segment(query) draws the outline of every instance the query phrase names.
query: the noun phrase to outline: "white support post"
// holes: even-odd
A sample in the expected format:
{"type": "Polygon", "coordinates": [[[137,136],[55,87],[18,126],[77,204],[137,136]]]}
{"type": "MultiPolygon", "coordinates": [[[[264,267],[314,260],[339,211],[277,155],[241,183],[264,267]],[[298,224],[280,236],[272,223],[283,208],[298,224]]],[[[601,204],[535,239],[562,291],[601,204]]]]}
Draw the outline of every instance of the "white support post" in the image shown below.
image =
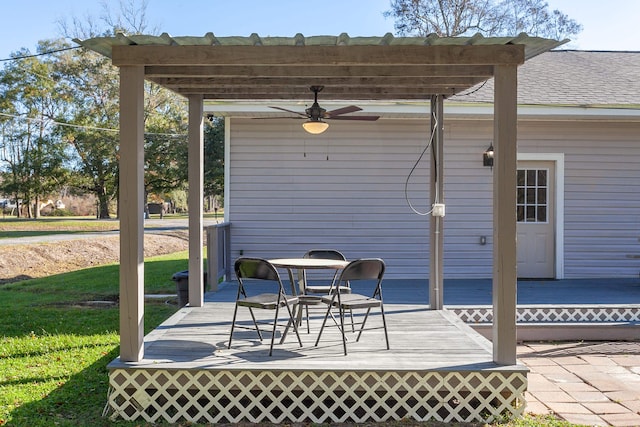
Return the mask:
{"type": "Polygon", "coordinates": [[[144,98],[144,66],[120,66],[120,129],[119,172],[120,242],[120,270],[119,274],[120,290],[120,357],[123,362],[136,362],[144,359],[144,254],[143,250],[144,236],[143,202],[144,198],[144,124],[143,120],[144,98]]]}
{"type": "Polygon", "coordinates": [[[204,302],[203,259],[203,184],[204,175],[203,168],[204,151],[203,128],[203,99],[201,95],[189,95],[188,152],[188,181],[189,189],[188,196],[189,220],[189,307],[202,307],[204,302]]]}
{"type": "Polygon", "coordinates": [[[517,65],[501,65],[495,67],[494,120],[494,162],[493,193],[494,197],[493,214],[494,240],[493,255],[493,359],[495,363],[506,365],[516,365],[516,339],[517,267],[516,244],[516,185],[517,163],[517,65]]]}
{"type": "MultiPolygon", "coordinates": [[[[444,203],[444,181],[443,177],[444,167],[443,144],[443,104],[444,98],[441,94],[431,98],[431,123],[430,127],[433,134],[432,149],[435,153],[431,156],[430,179],[430,191],[431,207],[435,203],[444,203]]],[[[430,216],[430,268],[429,291],[429,301],[430,309],[435,310],[443,310],[443,252],[444,248],[443,241],[444,217],[430,216]]]]}

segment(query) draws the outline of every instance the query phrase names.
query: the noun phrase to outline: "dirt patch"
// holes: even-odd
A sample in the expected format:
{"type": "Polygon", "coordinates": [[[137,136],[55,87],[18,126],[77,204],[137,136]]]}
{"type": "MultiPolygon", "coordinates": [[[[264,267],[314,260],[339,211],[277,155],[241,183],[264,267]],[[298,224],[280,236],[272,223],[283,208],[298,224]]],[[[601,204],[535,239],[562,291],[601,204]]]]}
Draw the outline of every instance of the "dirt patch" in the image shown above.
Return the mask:
{"type": "MultiPolygon", "coordinates": [[[[86,238],[48,243],[24,244],[0,246],[0,284],[47,276],[99,265],[119,262],[119,236],[107,236],[98,238],[86,238]]],[[[159,234],[145,234],[144,247],[144,256],[148,257],[172,253],[188,249],[188,232],[183,230],[159,234]]]]}

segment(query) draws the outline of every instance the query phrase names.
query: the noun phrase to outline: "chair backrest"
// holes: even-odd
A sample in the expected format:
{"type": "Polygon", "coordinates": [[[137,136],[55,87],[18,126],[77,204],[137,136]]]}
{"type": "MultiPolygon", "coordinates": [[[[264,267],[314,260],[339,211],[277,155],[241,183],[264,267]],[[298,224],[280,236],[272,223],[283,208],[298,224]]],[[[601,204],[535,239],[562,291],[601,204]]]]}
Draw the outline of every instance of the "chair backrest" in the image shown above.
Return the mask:
{"type": "Polygon", "coordinates": [[[330,249],[313,249],[306,252],[303,256],[303,258],[312,259],[324,259],[339,260],[346,261],[346,257],[340,252],[336,250],[330,249]]]}
{"type": "MultiPolygon", "coordinates": [[[[326,259],[335,260],[346,261],[346,257],[342,253],[337,250],[331,249],[313,249],[306,252],[303,256],[303,258],[312,259],[326,259]]],[[[316,279],[324,278],[328,278],[326,273],[318,272],[311,273],[304,270],[303,273],[303,283],[307,283],[307,275],[311,276],[316,279]]],[[[330,286],[333,287],[338,277],[339,273],[338,271],[335,271],[331,277],[331,281],[330,286]]]]}
{"type": "Polygon", "coordinates": [[[378,258],[365,258],[352,261],[342,270],[339,281],[343,282],[359,280],[369,280],[374,279],[378,281],[378,284],[381,281],[385,271],[385,264],[383,260],[378,258]]]}
{"type": "Polygon", "coordinates": [[[236,260],[234,266],[237,279],[253,279],[268,280],[280,282],[280,277],[275,267],[267,260],[259,258],[255,258],[241,257],[236,260]]]}

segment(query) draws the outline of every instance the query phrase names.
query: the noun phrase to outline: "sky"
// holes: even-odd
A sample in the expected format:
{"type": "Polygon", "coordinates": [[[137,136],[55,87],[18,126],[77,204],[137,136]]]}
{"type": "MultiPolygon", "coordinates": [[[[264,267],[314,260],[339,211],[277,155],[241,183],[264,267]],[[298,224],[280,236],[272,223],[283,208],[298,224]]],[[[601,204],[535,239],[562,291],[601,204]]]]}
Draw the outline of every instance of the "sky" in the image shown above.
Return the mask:
{"type": "MultiPolygon", "coordinates": [[[[390,0],[322,0],[316,1],[282,0],[149,0],[146,17],[151,30],[168,33],[173,36],[201,36],[211,31],[217,36],[249,36],[252,32],[262,36],[293,36],[298,33],[308,36],[317,35],[338,35],[345,32],[351,36],[381,36],[389,32],[394,33],[393,19],[383,17],[383,12],[389,9],[390,0]]],[[[117,10],[118,0],[23,0],[2,2],[0,33],[0,59],[8,58],[11,53],[27,47],[33,53],[39,40],[62,37],[59,22],[65,21],[69,23],[74,18],[82,21],[89,17],[98,22],[103,12],[103,4],[108,4],[111,9],[117,10]]],[[[583,31],[562,48],[585,50],[613,50],[640,51],[640,0],[547,0],[550,10],[557,9],[583,25],[583,31]]]]}

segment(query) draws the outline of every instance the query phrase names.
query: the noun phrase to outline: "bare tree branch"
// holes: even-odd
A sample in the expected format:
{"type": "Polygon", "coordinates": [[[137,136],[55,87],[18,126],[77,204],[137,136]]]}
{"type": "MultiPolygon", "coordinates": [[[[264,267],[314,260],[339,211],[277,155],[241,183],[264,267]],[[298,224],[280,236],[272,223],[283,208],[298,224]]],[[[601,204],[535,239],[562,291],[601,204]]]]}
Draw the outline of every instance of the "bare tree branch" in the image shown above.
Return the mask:
{"type": "Polygon", "coordinates": [[[545,0],[391,0],[391,9],[385,12],[384,16],[394,18],[396,31],[400,35],[426,36],[430,34],[436,34],[441,37],[468,36],[478,33],[487,36],[514,36],[522,32],[535,36],[551,38],[560,40],[579,33],[582,29],[581,25],[558,10],[550,11],[545,0]]]}

